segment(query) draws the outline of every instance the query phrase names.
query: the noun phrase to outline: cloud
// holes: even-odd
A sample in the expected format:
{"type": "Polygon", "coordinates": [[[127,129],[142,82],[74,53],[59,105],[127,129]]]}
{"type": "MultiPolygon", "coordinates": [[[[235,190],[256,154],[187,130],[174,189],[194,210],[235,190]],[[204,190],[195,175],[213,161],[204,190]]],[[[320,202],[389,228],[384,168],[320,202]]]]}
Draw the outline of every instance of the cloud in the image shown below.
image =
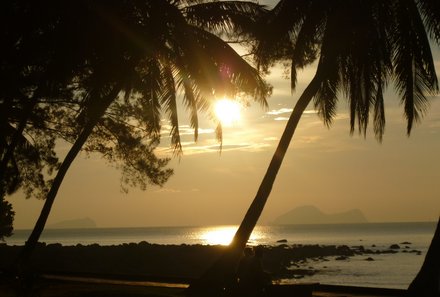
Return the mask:
{"type": "Polygon", "coordinates": [[[323,139],[323,137],[316,135],[312,135],[314,136],[303,136],[297,139],[296,142],[299,143],[304,144],[308,144],[315,143],[323,139]]]}
{"type": "Polygon", "coordinates": [[[319,112],[316,110],[306,110],[302,113],[305,114],[316,114],[319,112]]]}
{"type": "MultiPolygon", "coordinates": [[[[266,115],[267,115],[280,116],[279,117],[275,117],[274,120],[279,121],[284,121],[288,120],[288,117],[284,117],[279,115],[289,114],[294,110],[291,108],[282,108],[278,109],[275,109],[267,112],[266,115]]],[[[303,116],[306,116],[311,114],[315,114],[319,113],[315,110],[306,110],[303,112],[303,116]]]]}
{"type": "Polygon", "coordinates": [[[280,139],[277,137],[267,137],[262,140],[269,141],[277,141],[280,139]]]}
{"type": "MultiPolygon", "coordinates": [[[[183,146],[183,155],[186,156],[199,154],[214,153],[218,153],[218,154],[230,151],[236,151],[257,152],[261,151],[266,148],[272,146],[268,143],[263,142],[259,143],[255,143],[249,142],[250,143],[227,144],[223,144],[221,147],[219,143],[206,144],[202,145],[193,143],[190,145],[183,146]]],[[[172,152],[172,149],[167,149],[168,154],[172,152]]]]}
{"type": "Polygon", "coordinates": [[[171,188],[162,188],[157,190],[156,189],[155,193],[172,194],[177,194],[189,192],[198,192],[201,190],[197,188],[194,188],[184,190],[171,188]]]}
{"type": "Polygon", "coordinates": [[[181,193],[182,191],[177,189],[167,188],[161,188],[155,191],[157,193],[181,193]]]}
{"type": "MultiPolygon", "coordinates": [[[[194,135],[195,130],[191,127],[188,125],[180,125],[179,128],[179,133],[181,136],[194,135]]],[[[168,124],[164,124],[161,128],[161,135],[163,136],[167,136],[170,134],[172,126],[168,124]]],[[[205,134],[212,134],[216,131],[214,129],[210,128],[204,129],[206,128],[200,128],[199,126],[198,131],[198,135],[205,134]]]]}
{"type": "Polygon", "coordinates": [[[271,115],[278,115],[288,113],[290,113],[294,110],[290,108],[281,108],[277,110],[272,110],[267,112],[266,114],[271,115]]]}

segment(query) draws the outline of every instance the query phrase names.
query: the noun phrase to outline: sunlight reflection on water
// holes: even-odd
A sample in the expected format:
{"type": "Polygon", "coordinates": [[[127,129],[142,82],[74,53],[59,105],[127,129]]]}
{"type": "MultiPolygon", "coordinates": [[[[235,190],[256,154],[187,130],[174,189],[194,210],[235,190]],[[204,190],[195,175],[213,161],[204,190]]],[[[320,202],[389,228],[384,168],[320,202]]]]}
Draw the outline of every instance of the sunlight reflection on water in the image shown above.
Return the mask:
{"type": "MultiPolygon", "coordinates": [[[[234,236],[238,226],[213,226],[208,229],[206,228],[193,235],[199,238],[202,244],[213,245],[229,245],[231,242],[234,236]]],[[[260,230],[254,230],[249,240],[249,245],[255,245],[265,237],[264,233],[260,230]]]]}

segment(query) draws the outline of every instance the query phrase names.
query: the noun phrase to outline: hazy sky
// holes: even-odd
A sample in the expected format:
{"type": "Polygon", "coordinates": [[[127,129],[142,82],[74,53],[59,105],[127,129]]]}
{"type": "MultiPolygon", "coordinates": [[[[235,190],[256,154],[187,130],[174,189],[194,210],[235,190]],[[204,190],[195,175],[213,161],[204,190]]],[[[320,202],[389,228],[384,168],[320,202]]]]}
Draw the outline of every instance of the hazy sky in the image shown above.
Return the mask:
{"type": "MultiPolygon", "coordinates": [[[[67,175],[52,209],[48,224],[66,220],[90,217],[101,227],[162,226],[239,224],[257,190],[291,110],[302,91],[315,72],[312,66],[301,73],[298,90],[291,95],[289,80],[284,78],[283,69],[273,68],[268,80],[275,87],[267,110],[263,110],[255,103],[241,110],[241,118],[231,127],[224,129],[223,149],[220,155],[214,135],[214,124],[208,121],[202,121],[201,134],[197,143],[193,142],[192,132],[185,128],[186,114],[181,112],[181,131],[191,132],[184,136],[184,155],[179,159],[174,158],[169,164],[176,172],[163,188],[151,187],[145,192],[132,188],[127,195],[120,191],[120,173],[95,156],[86,159],[83,154],[75,161],[67,175]]],[[[370,129],[367,137],[349,134],[349,121],[344,99],[340,100],[338,115],[330,129],[326,128],[310,106],[300,122],[265,209],[259,223],[265,225],[292,208],[304,205],[315,205],[327,214],[360,208],[370,222],[407,221],[436,221],[440,213],[440,96],[431,99],[431,107],[422,122],[414,127],[412,134],[408,139],[406,132],[406,124],[398,98],[391,86],[386,93],[386,108],[387,124],[383,143],[379,145],[370,129]]],[[[17,229],[32,228],[41,209],[42,202],[35,199],[25,200],[23,195],[17,194],[10,198],[16,212],[15,225],[17,229]]],[[[440,53],[435,49],[437,73],[440,73],[440,53]]]]}

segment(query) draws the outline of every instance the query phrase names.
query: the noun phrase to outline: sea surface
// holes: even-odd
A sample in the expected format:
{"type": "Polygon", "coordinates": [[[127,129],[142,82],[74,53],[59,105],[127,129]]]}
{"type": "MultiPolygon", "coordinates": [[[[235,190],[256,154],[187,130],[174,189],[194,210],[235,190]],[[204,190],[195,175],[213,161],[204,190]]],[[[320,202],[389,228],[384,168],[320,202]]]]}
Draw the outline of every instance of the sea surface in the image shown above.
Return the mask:
{"type": "MultiPolygon", "coordinates": [[[[343,261],[339,261],[330,256],[326,261],[310,261],[303,263],[301,268],[318,270],[317,274],[298,280],[282,280],[287,283],[308,281],[330,284],[365,286],[406,289],[419,270],[422,264],[435,230],[436,222],[420,222],[418,223],[377,223],[355,224],[309,225],[257,226],[254,231],[249,242],[250,245],[278,245],[278,240],[287,240],[287,244],[308,244],[362,246],[366,248],[372,248],[380,250],[386,250],[393,244],[399,244],[402,248],[398,253],[374,255],[374,261],[365,261],[366,255],[355,256],[343,261]],[[403,253],[404,248],[408,250],[416,250],[422,253],[403,253]]],[[[143,241],[160,244],[229,244],[238,226],[209,226],[207,227],[153,227],[131,228],[101,228],[79,229],[48,229],[44,231],[40,241],[48,244],[57,243],[64,245],[90,244],[109,245],[116,245],[124,243],[138,243],[143,241]]],[[[14,235],[6,240],[7,245],[23,245],[31,230],[16,230],[14,235]]]]}

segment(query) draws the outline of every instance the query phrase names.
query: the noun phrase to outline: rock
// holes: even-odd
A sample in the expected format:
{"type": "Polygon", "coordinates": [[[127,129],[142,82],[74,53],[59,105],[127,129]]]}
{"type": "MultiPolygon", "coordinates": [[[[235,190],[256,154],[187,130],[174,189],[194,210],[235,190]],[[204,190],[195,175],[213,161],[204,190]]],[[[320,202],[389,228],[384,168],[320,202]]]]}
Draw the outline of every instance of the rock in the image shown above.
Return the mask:
{"type": "Polygon", "coordinates": [[[413,244],[410,242],[406,241],[399,244],[406,245],[413,244]]]}
{"type": "Polygon", "coordinates": [[[344,260],[348,260],[350,258],[347,256],[339,256],[334,259],[340,261],[344,260]]]}
{"type": "Polygon", "coordinates": [[[393,244],[388,248],[391,249],[400,249],[400,246],[397,244],[393,244]]]}
{"type": "Polygon", "coordinates": [[[364,260],[366,261],[376,261],[371,257],[369,257],[364,260]]]}
{"type": "Polygon", "coordinates": [[[288,242],[287,239],[280,239],[282,240],[278,240],[275,242],[280,243],[287,243],[288,242]]]}
{"type": "Polygon", "coordinates": [[[341,245],[336,248],[338,253],[342,256],[353,256],[355,254],[353,250],[351,250],[348,246],[344,245],[341,245]]]}
{"type": "Polygon", "coordinates": [[[364,251],[365,250],[364,246],[360,245],[358,246],[353,246],[352,248],[360,251],[364,251]]]}
{"type": "Polygon", "coordinates": [[[310,269],[289,269],[289,272],[295,275],[296,276],[301,276],[299,275],[306,276],[311,276],[315,274],[316,272],[317,271],[312,268],[308,268],[310,269]]]}

